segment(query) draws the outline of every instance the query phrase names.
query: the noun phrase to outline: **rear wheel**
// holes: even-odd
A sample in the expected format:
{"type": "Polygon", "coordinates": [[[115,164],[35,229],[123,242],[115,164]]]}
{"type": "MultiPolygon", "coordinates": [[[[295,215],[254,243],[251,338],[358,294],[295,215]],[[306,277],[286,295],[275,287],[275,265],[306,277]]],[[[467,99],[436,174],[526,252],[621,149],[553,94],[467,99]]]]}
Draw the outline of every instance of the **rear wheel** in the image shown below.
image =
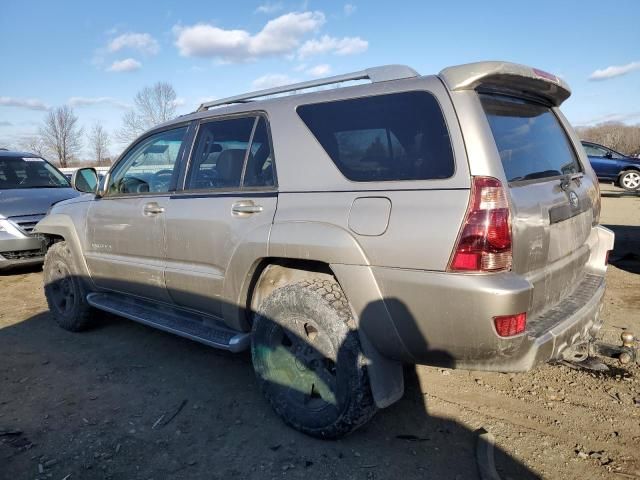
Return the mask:
{"type": "Polygon", "coordinates": [[[65,241],[56,243],[49,248],[45,257],[43,271],[45,296],[52,316],[59,326],[69,331],[80,331],[86,329],[90,324],[95,312],[86,301],[86,290],[75,266],[72,253],[65,241]]]}
{"type": "Polygon", "coordinates": [[[275,290],[260,306],[253,326],[252,352],[253,364],[263,393],[275,411],[287,424],[304,433],[315,437],[329,439],[344,436],[367,422],[376,412],[357,333],[348,304],[340,287],[334,280],[316,279],[286,286],[275,290]]]}
{"type": "Polygon", "coordinates": [[[633,170],[623,171],[619,178],[619,183],[622,188],[628,191],[635,191],[640,189],[640,172],[633,170]]]}

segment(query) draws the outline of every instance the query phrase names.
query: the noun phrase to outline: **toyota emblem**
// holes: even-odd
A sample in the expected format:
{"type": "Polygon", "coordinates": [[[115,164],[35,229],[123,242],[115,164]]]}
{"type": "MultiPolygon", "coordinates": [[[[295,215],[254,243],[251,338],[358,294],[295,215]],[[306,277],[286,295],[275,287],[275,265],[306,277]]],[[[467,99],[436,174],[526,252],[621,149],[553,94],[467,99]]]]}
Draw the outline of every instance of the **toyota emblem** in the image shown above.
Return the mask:
{"type": "Polygon", "coordinates": [[[577,195],[574,191],[570,191],[568,197],[569,195],[569,202],[570,204],[573,208],[577,208],[579,203],[579,199],[577,195]]]}

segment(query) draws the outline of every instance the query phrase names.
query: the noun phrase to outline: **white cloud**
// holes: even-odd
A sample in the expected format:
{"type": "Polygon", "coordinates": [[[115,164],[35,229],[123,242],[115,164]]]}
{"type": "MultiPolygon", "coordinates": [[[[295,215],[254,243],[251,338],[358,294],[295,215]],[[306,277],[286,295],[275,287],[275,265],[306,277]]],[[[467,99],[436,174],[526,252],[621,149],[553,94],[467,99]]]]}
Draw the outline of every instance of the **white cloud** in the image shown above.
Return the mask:
{"type": "Polygon", "coordinates": [[[132,72],[138,70],[142,67],[142,64],[138,61],[132,58],[128,58],[123,60],[118,61],[114,61],[111,66],[106,70],[116,72],[132,72]]]}
{"type": "Polygon", "coordinates": [[[306,34],[317,31],[326,21],[323,12],[317,12],[288,13],[269,21],[259,32],[254,35],[245,30],[227,30],[207,24],[199,24],[185,27],[175,26],[173,30],[176,37],[175,43],[179,50],[180,55],[190,57],[208,57],[219,58],[226,61],[244,61],[260,57],[283,55],[293,53],[300,44],[306,34]]]}
{"type": "Polygon", "coordinates": [[[584,126],[595,125],[605,123],[624,123],[629,122],[636,119],[640,119],[640,111],[634,111],[636,112],[618,113],[611,113],[595,117],[589,118],[588,120],[576,123],[576,126],[584,126]]]}
{"type": "Polygon", "coordinates": [[[291,78],[285,74],[267,74],[258,78],[252,82],[252,87],[256,90],[260,90],[295,83],[295,80],[291,78]]]}
{"type": "Polygon", "coordinates": [[[281,10],[284,8],[282,2],[266,2],[266,3],[259,5],[254,12],[255,13],[272,14],[281,10]]]}
{"type": "Polygon", "coordinates": [[[640,70],[640,61],[635,61],[624,65],[616,66],[609,66],[603,69],[596,70],[589,76],[589,80],[604,80],[624,75],[636,70],[640,70]]]}
{"type": "Polygon", "coordinates": [[[368,46],[368,42],[359,37],[348,37],[338,38],[325,35],[318,40],[316,39],[306,41],[299,49],[298,54],[299,58],[306,58],[310,56],[329,53],[333,53],[337,55],[348,55],[361,53],[367,50],[368,46]]]}
{"type": "Polygon", "coordinates": [[[12,107],[23,108],[31,110],[37,110],[41,111],[48,110],[49,106],[40,100],[32,98],[0,97],[0,106],[12,107]]]}
{"type": "Polygon", "coordinates": [[[319,77],[325,76],[329,74],[331,72],[331,68],[330,65],[326,64],[321,64],[306,70],[306,73],[312,76],[319,77]]]}
{"type": "Polygon", "coordinates": [[[173,105],[176,107],[180,107],[185,105],[186,104],[186,100],[182,97],[178,97],[173,101],[173,105]]]}
{"type": "Polygon", "coordinates": [[[153,55],[158,53],[160,48],[157,40],[147,33],[125,33],[111,40],[107,48],[112,53],[127,49],[135,50],[141,53],[153,55]]]}
{"type": "Polygon", "coordinates": [[[7,121],[0,121],[0,127],[14,126],[13,125],[11,122],[7,121]]]}
{"type": "Polygon", "coordinates": [[[107,105],[112,106],[118,108],[125,109],[130,108],[131,105],[113,98],[111,97],[70,97],[67,103],[72,107],[84,107],[98,105],[107,105]]]}
{"type": "Polygon", "coordinates": [[[356,12],[357,8],[355,5],[347,3],[348,4],[345,4],[343,8],[344,14],[346,17],[350,16],[356,12]]]}

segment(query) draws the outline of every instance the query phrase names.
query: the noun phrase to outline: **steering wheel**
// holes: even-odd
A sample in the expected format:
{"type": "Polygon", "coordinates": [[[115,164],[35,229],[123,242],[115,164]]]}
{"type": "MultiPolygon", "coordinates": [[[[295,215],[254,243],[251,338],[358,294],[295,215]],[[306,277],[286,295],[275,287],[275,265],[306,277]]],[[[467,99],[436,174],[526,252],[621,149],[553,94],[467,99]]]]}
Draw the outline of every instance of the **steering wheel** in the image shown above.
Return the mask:
{"type": "Polygon", "coordinates": [[[158,171],[153,174],[150,180],[151,188],[152,191],[162,191],[167,190],[172,178],[173,174],[173,170],[169,169],[164,169],[158,171]]]}

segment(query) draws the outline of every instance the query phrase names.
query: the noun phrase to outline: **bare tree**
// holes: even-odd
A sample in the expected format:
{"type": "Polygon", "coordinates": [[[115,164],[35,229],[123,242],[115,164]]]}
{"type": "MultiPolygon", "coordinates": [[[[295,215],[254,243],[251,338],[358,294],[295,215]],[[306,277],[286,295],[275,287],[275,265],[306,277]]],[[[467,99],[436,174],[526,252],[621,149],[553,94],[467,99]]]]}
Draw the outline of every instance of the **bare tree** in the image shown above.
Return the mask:
{"type": "Polygon", "coordinates": [[[34,153],[43,158],[47,156],[49,152],[43,140],[42,136],[36,134],[23,137],[20,141],[19,144],[20,149],[32,153],[34,153]]]}
{"type": "Polygon", "coordinates": [[[601,144],[625,154],[632,155],[636,155],[640,153],[640,125],[631,126],[620,123],[610,122],[588,127],[577,128],[577,131],[582,139],[601,144]]]}
{"type": "Polygon", "coordinates": [[[101,124],[95,123],[92,127],[88,135],[88,140],[90,149],[93,154],[97,166],[105,164],[109,164],[109,154],[108,150],[109,144],[109,136],[107,132],[101,124]]]}
{"type": "Polygon", "coordinates": [[[54,108],[45,116],[44,123],[40,130],[40,135],[47,149],[51,151],[58,161],[61,167],[66,167],[70,161],[74,159],[79,153],[82,147],[82,139],[83,131],[78,125],[78,118],[74,113],[72,107],[66,106],[54,108]]]}
{"type": "Polygon", "coordinates": [[[122,119],[123,127],[117,132],[116,137],[121,143],[129,143],[147,129],[174,118],[176,113],[176,100],[177,96],[175,90],[169,83],[162,82],[158,82],[152,86],[145,87],[137,93],[134,99],[134,108],[124,114],[122,119]]]}

